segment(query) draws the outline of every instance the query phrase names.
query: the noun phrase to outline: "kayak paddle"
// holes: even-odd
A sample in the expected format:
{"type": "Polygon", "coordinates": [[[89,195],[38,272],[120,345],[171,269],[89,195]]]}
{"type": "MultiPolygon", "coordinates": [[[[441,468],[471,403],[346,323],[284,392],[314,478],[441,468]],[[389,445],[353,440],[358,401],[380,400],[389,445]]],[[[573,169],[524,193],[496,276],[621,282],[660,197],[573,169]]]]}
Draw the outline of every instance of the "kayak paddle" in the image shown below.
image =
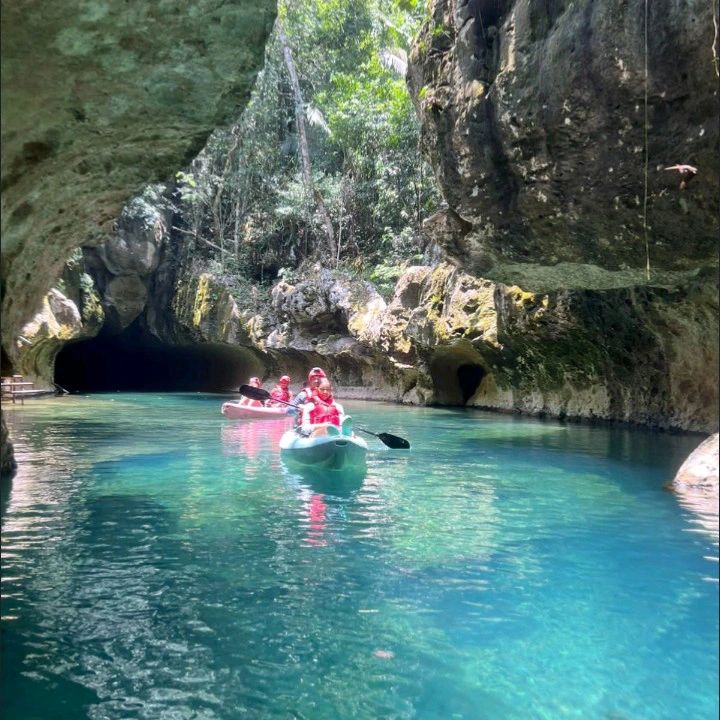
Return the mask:
{"type": "MultiPolygon", "coordinates": [[[[409,449],[410,445],[409,441],[401,437],[387,433],[375,433],[363,428],[354,428],[357,430],[376,437],[388,447],[392,449],[409,449]]],[[[296,407],[291,403],[271,398],[271,394],[266,390],[262,388],[258,388],[248,385],[242,385],[239,389],[240,394],[251,399],[263,402],[271,399],[275,402],[287,405],[291,407],[296,407]]]]}
{"type": "Polygon", "coordinates": [[[375,433],[365,429],[357,427],[356,430],[369,434],[378,438],[388,447],[394,449],[409,449],[410,445],[409,441],[403,438],[387,433],[375,433]]]}

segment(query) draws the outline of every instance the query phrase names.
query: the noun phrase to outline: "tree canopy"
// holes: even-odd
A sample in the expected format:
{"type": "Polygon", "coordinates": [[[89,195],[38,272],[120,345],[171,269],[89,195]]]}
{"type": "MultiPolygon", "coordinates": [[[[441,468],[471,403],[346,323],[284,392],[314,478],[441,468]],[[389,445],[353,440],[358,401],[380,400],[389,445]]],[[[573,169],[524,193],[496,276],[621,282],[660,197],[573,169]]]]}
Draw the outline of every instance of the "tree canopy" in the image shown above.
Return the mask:
{"type": "Polygon", "coordinates": [[[326,267],[349,266],[360,272],[375,268],[380,272],[420,254],[419,229],[423,219],[436,208],[438,200],[434,177],[419,153],[419,127],[404,79],[409,45],[425,11],[418,0],[297,0],[280,2],[277,25],[266,50],[266,61],[249,105],[235,126],[215,132],[199,157],[177,177],[177,230],[193,238],[197,254],[218,274],[264,282],[273,280],[283,270],[289,272],[307,259],[319,260],[326,267]]]}

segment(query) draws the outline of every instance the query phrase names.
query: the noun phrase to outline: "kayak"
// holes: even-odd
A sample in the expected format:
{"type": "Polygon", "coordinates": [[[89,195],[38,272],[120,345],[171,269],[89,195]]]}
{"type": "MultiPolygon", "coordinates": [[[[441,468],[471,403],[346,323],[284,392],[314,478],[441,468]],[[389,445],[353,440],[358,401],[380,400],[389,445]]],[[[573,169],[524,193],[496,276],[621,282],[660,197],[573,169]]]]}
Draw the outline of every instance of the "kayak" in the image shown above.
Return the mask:
{"type": "Polygon", "coordinates": [[[291,460],[299,466],[310,467],[320,470],[342,471],[364,469],[368,447],[366,442],[361,438],[355,436],[329,435],[310,437],[301,436],[293,430],[287,430],[280,439],[280,447],[283,457],[291,460]]]}
{"type": "Polygon", "coordinates": [[[289,418],[293,416],[288,415],[284,407],[280,408],[276,407],[252,406],[243,405],[233,402],[225,402],[221,408],[221,413],[226,417],[232,419],[248,419],[253,418],[276,419],[289,418]]]}

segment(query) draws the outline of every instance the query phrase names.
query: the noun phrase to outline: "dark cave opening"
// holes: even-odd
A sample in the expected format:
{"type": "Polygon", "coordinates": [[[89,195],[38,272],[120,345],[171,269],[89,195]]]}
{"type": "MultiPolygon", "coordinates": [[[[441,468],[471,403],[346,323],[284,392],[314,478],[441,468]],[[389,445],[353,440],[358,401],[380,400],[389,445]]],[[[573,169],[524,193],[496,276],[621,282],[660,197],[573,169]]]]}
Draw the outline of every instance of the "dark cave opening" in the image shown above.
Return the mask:
{"type": "Polygon", "coordinates": [[[216,344],[207,344],[176,346],[163,343],[143,330],[138,323],[134,323],[120,334],[100,333],[97,337],[70,343],[59,352],[55,362],[55,383],[70,392],[145,391],[181,392],[234,392],[249,375],[262,373],[262,365],[251,350],[216,344]]]}
{"type": "Polygon", "coordinates": [[[463,404],[466,404],[475,393],[485,375],[485,371],[480,365],[474,364],[463,364],[457,367],[457,376],[463,400],[463,404]]]}
{"type": "Polygon", "coordinates": [[[14,367],[6,352],[4,348],[0,348],[0,372],[3,377],[10,376],[14,374],[14,367]]]}

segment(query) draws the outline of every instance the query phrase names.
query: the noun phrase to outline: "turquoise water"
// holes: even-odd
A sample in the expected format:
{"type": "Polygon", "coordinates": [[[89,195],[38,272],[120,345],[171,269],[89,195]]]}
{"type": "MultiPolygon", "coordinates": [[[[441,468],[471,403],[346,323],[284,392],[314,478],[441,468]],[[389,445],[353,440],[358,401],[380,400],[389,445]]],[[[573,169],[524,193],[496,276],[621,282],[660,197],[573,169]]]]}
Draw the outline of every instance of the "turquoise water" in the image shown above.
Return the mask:
{"type": "Polygon", "coordinates": [[[35,401],[6,410],[21,467],[2,508],[2,707],[4,720],[68,718],[117,719],[431,719],[598,718],[606,720],[715,719],[718,712],[718,538],[662,487],[701,438],[564,424],[460,410],[411,408],[347,401],[358,425],[410,438],[410,452],[390,451],[371,437],[366,478],[328,493],[327,483],[294,475],[282,465],[276,447],[285,422],[224,420],[218,396],[117,394],[35,401]]]}

